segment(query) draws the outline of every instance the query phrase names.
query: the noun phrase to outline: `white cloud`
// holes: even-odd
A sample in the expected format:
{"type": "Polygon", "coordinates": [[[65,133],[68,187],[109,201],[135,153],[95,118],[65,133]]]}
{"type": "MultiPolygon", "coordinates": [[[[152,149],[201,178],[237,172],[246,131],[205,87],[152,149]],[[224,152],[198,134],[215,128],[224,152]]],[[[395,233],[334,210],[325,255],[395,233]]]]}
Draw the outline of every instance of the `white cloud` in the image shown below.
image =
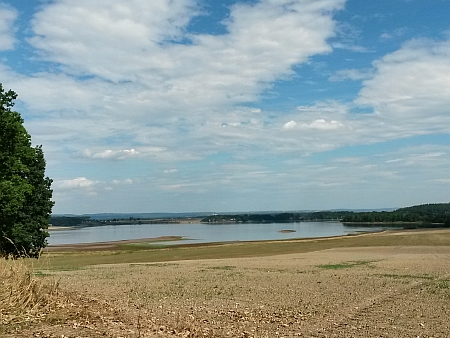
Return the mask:
{"type": "Polygon", "coordinates": [[[404,127],[419,129],[423,132],[438,131],[450,131],[449,124],[444,122],[449,120],[448,107],[450,103],[450,40],[442,41],[434,41],[422,39],[415,39],[404,44],[401,49],[382,58],[374,63],[376,71],[371,79],[364,81],[364,86],[360,93],[356,103],[374,107],[376,111],[392,120],[393,123],[404,123],[404,127]]]}
{"type": "MultiPolygon", "coordinates": [[[[415,135],[450,131],[450,41],[413,40],[373,63],[373,69],[342,69],[330,77],[330,81],[363,80],[362,89],[354,102],[318,102],[289,113],[246,107],[248,103],[259,106],[258,97],[277,80],[289,79],[295,66],[309,61],[310,56],[331,52],[330,43],[346,48],[357,48],[358,32],[349,31],[346,41],[329,42],[337,30],[331,14],[343,6],[344,0],[268,0],[238,3],[230,8],[229,19],[224,22],[226,33],[221,35],[193,34],[186,32],[187,25],[199,12],[194,2],[189,0],[148,2],[143,0],[102,2],[58,0],[46,3],[35,17],[32,26],[34,34],[30,41],[50,69],[29,75],[20,74],[0,65],[0,77],[19,93],[26,110],[26,126],[36,143],[43,143],[48,159],[62,163],[64,159],[90,165],[124,165],[119,160],[134,159],[146,165],[151,162],[155,182],[147,183],[149,191],[154,184],[166,191],[201,191],[207,187],[216,187],[218,182],[231,189],[239,185],[252,192],[253,187],[245,182],[275,184],[298,181],[300,186],[337,187],[341,184],[356,184],[380,175],[390,180],[398,180],[409,175],[412,166],[437,165],[448,154],[431,151],[415,154],[400,154],[382,161],[384,167],[379,169],[369,161],[339,163],[320,170],[327,173],[326,178],[317,181],[317,170],[293,167],[279,171],[263,166],[232,171],[217,163],[197,171],[197,177],[185,169],[179,182],[173,182],[179,175],[174,175],[183,161],[198,161],[220,153],[229,155],[227,161],[236,167],[263,158],[273,158],[275,164],[288,157],[335,149],[347,145],[366,144],[415,135]],[[360,107],[373,108],[374,113],[358,114],[353,111],[360,107]],[[206,176],[211,169],[218,167],[217,175],[206,176]],[[278,175],[290,177],[285,182],[278,175]]],[[[76,189],[99,190],[103,183],[79,177],[55,182],[55,190],[76,189]]],[[[135,177],[128,179],[107,180],[118,191],[137,181],[135,177]]],[[[3,35],[12,37],[12,20],[3,35]]],[[[444,173],[437,178],[447,179],[444,173]]]]}
{"type": "Polygon", "coordinates": [[[297,123],[294,121],[292,120],[288,122],[283,125],[283,128],[288,130],[291,129],[295,129],[297,127],[297,123]]]}
{"type": "Polygon", "coordinates": [[[324,119],[318,119],[309,124],[302,125],[302,127],[311,129],[328,131],[331,130],[335,130],[340,128],[345,127],[340,121],[333,120],[329,121],[327,121],[324,119]]]}
{"type": "Polygon", "coordinates": [[[135,182],[130,178],[126,178],[128,179],[120,180],[114,180],[113,179],[112,184],[117,185],[131,185],[135,182]]]}
{"type": "Polygon", "coordinates": [[[95,186],[98,182],[99,181],[95,181],[85,178],[87,177],[77,177],[77,178],[65,180],[56,181],[53,183],[53,187],[58,190],[63,190],[82,189],[90,189],[95,186]]]}
{"type": "Polygon", "coordinates": [[[30,39],[31,44],[45,53],[48,59],[63,64],[75,72],[96,75],[116,81],[134,80],[138,72],[144,69],[153,70],[156,62],[161,70],[172,67],[170,60],[158,59],[162,54],[156,52],[164,50],[164,46],[158,45],[168,40],[179,39],[182,35],[183,29],[195,13],[194,1],[190,0],[171,1],[167,0],[150,2],[143,0],[133,0],[125,2],[118,0],[112,0],[107,2],[82,0],[75,2],[68,0],[59,0],[48,5],[34,17],[33,25],[34,37],[30,39]]]}
{"type": "Polygon", "coordinates": [[[291,75],[293,65],[307,61],[309,56],[332,51],[326,40],[333,35],[334,25],[330,12],[343,6],[344,0],[313,1],[309,0],[285,1],[273,1],[265,0],[255,4],[237,4],[231,7],[229,20],[225,22],[229,33],[224,35],[194,35],[184,33],[183,29],[194,16],[198,13],[192,1],[186,0],[174,2],[168,0],[149,3],[143,0],[135,0],[126,4],[119,0],[109,1],[107,5],[100,2],[61,0],[48,5],[36,15],[33,26],[36,35],[29,41],[42,52],[45,59],[60,63],[68,73],[91,75],[116,82],[121,81],[130,81],[130,86],[138,90],[127,92],[123,101],[135,108],[144,103],[147,109],[163,110],[178,108],[177,113],[183,110],[226,103],[231,104],[253,101],[261,91],[277,78],[291,75]],[[185,37],[192,40],[192,45],[171,44],[169,40],[185,37]]]}
{"type": "MultiPolygon", "coordinates": [[[[164,114],[158,114],[153,102],[149,101],[147,108],[122,95],[119,88],[130,88],[125,93],[131,97],[133,84],[111,88],[113,95],[107,95],[106,90],[109,85],[100,86],[100,93],[94,94],[108,105],[100,108],[91,107],[100,117],[85,115],[84,119],[62,120],[54,130],[60,130],[61,125],[75,129],[72,135],[86,134],[88,138],[79,140],[81,149],[89,149],[87,145],[102,137],[112,137],[121,132],[129,141],[128,149],[135,149],[141,158],[150,158],[160,161],[178,161],[204,158],[212,153],[223,151],[233,153],[236,158],[255,157],[263,153],[314,152],[334,149],[350,144],[371,143],[429,133],[450,131],[449,115],[446,108],[450,105],[449,92],[450,64],[448,56],[449,41],[412,40],[397,51],[382,58],[375,62],[372,77],[363,81],[363,87],[355,103],[322,102],[312,106],[300,106],[297,112],[289,115],[271,116],[271,112],[262,111],[256,108],[231,108],[226,105],[219,109],[219,103],[211,110],[204,109],[209,105],[200,105],[195,108],[187,105],[182,113],[178,110],[178,103],[169,99],[165,104],[174,106],[164,114]],[[355,106],[374,107],[374,114],[356,114],[351,111],[355,106]],[[280,129],[302,131],[298,133],[279,133],[280,129]],[[113,100],[114,104],[110,104],[108,100],[113,100]]],[[[112,147],[108,153],[101,149],[91,150],[88,158],[131,158],[112,147]]],[[[96,86],[85,86],[92,94],[96,86]]],[[[96,99],[88,98],[83,101],[95,103],[96,99]]],[[[364,77],[372,73],[368,70],[364,70],[364,77]]],[[[42,130],[42,120],[36,130],[42,130]]],[[[360,75],[355,71],[353,75],[355,79],[360,75]]],[[[80,107],[80,112],[84,114],[84,108],[80,107]]],[[[150,91],[142,91],[141,96],[150,91]]],[[[192,102],[196,102],[194,94],[192,102]]]]}
{"type": "Polygon", "coordinates": [[[285,129],[309,129],[321,131],[332,131],[338,129],[346,127],[339,121],[334,120],[328,121],[325,119],[320,118],[315,120],[310,123],[302,123],[300,124],[294,121],[290,121],[283,125],[284,130],[285,129]]]}
{"type": "MultiPolygon", "coordinates": [[[[28,75],[22,75],[0,65],[0,75],[8,85],[20,94],[19,98],[27,108],[26,122],[35,143],[43,144],[50,161],[60,152],[70,152],[76,157],[99,159],[151,158],[158,161],[176,161],[198,159],[218,151],[241,152],[235,156],[247,156],[256,147],[267,150],[287,149],[288,144],[279,136],[280,121],[258,108],[241,107],[239,104],[252,102],[277,79],[285,79],[293,74],[292,66],[307,62],[312,55],[331,52],[327,39],[336,34],[332,14],[343,7],[345,0],[283,0],[277,1],[265,0],[255,3],[239,3],[230,7],[229,19],[224,22],[227,31],[224,35],[192,34],[186,32],[187,24],[200,13],[193,0],[148,2],[143,0],[102,2],[58,0],[43,5],[32,21],[33,37],[29,40],[41,59],[49,61],[50,70],[28,75]],[[118,136],[123,140],[118,149],[112,146],[101,149],[91,145],[104,144],[118,136]],[[190,40],[190,44],[172,43],[183,39],[190,40]],[[122,149],[135,149],[135,154],[125,153],[122,149]]],[[[338,119],[321,114],[329,122],[338,119]]],[[[293,116],[292,120],[302,123],[307,123],[293,116]]],[[[311,116],[309,124],[319,117],[311,116]]],[[[302,143],[299,139],[294,146],[302,143]]]]}
{"type": "Polygon", "coordinates": [[[363,80],[371,78],[373,74],[372,74],[371,70],[365,69],[366,70],[352,69],[344,69],[338,71],[329,78],[330,81],[335,82],[343,81],[348,79],[351,80],[356,81],[363,80]]]}
{"type": "MultiPolygon", "coordinates": [[[[309,147],[311,152],[332,149],[351,144],[367,144],[420,135],[450,132],[450,116],[448,108],[450,104],[450,40],[434,41],[420,39],[407,42],[398,50],[374,62],[374,72],[364,70],[364,77],[372,75],[363,82],[363,86],[354,102],[345,104],[334,102],[324,102],[298,108],[298,114],[289,116],[291,121],[283,124],[283,128],[289,130],[303,130],[297,137],[303,140],[302,144],[309,147]],[[367,107],[374,112],[361,114],[352,111],[367,107]],[[332,131],[328,133],[310,134],[307,130],[332,131]]],[[[358,79],[361,74],[352,71],[346,75],[358,79]]]]}
{"type": "Polygon", "coordinates": [[[86,149],[80,153],[80,156],[83,157],[97,159],[116,159],[123,160],[128,158],[133,157],[139,156],[140,153],[134,149],[116,150],[107,149],[100,152],[91,152],[90,150],[86,149]]]}
{"type": "Polygon", "coordinates": [[[8,50],[13,49],[15,41],[14,32],[14,24],[18,16],[18,14],[16,10],[10,7],[0,4],[0,51],[8,50]]]}
{"type": "MultiPolygon", "coordinates": [[[[167,162],[197,160],[201,158],[198,153],[191,153],[185,149],[168,149],[164,147],[148,146],[142,146],[135,148],[122,150],[118,149],[102,149],[86,149],[73,153],[73,158],[80,158],[96,160],[128,160],[132,159],[149,160],[163,162],[167,162]]],[[[164,143],[165,139],[161,139],[159,143],[164,143]]],[[[188,149],[190,148],[186,145],[188,149]]]]}

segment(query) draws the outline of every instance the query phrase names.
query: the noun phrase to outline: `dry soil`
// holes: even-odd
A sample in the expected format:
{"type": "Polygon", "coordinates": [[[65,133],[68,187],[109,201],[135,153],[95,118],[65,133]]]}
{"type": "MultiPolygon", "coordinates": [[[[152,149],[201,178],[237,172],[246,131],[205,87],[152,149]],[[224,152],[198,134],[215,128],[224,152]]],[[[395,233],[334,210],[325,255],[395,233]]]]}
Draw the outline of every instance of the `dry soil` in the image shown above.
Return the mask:
{"type": "Polygon", "coordinates": [[[5,337],[395,337],[450,337],[450,246],[379,246],[375,247],[337,248],[313,252],[253,258],[240,258],[91,266],[79,270],[51,272],[50,278],[57,278],[66,298],[41,322],[9,332],[5,337]]]}

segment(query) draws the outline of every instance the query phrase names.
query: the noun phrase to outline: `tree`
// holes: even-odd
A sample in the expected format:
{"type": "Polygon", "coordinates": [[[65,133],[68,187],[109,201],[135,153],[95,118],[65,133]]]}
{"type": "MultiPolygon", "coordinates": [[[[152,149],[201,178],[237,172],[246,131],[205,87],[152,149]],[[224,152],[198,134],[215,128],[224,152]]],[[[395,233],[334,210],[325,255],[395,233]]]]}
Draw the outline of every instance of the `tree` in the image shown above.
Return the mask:
{"type": "Polygon", "coordinates": [[[49,235],[47,231],[52,207],[53,207],[51,186],[52,180],[45,176],[45,168],[46,164],[41,146],[31,147],[31,138],[23,125],[23,120],[19,113],[11,110],[18,95],[12,90],[6,92],[0,83],[0,256],[11,256],[18,257],[23,256],[38,257],[41,251],[47,244],[46,239],[49,235]]]}

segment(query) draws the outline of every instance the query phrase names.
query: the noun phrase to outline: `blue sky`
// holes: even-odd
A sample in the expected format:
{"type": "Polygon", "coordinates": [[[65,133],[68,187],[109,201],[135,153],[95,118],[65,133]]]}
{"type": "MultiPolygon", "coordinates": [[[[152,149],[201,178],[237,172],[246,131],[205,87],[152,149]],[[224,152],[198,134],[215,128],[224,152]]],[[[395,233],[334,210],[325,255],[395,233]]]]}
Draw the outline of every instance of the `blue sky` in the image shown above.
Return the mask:
{"type": "Polygon", "coordinates": [[[449,201],[450,172],[450,0],[392,0],[388,1],[324,0],[199,1],[91,0],[0,0],[0,82],[19,93],[15,109],[22,114],[34,144],[42,144],[47,162],[47,175],[53,179],[55,213],[231,211],[246,211],[400,207],[417,204],[449,201]]]}

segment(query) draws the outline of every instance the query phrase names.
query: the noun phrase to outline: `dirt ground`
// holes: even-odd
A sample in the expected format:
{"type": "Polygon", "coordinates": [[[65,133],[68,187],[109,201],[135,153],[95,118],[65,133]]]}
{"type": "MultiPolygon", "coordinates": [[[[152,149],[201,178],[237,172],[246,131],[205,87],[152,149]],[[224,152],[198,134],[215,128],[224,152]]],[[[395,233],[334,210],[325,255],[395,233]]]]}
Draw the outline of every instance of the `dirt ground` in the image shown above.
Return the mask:
{"type": "Polygon", "coordinates": [[[314,252],[253,258],[203,260],[93,266],[79,270],[53,272],[49,278],[58,278],[61,288],[68,297],[44,322],[8,334],[4,337],[227,337],[450,337],[450,246],[390,246],[384,247],[338,248],[314,252]]]}

